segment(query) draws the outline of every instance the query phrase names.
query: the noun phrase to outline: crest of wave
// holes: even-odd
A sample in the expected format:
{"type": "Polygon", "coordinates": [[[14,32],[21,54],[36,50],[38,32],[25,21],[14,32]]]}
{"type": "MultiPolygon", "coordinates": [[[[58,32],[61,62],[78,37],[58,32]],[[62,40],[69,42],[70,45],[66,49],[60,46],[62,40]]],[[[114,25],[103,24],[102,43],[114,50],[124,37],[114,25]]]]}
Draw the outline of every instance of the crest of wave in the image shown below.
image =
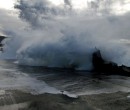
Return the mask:
{"type": "MultiPolygon", "coordinates": [[[[129,13],[122,15],[116,15],[110,14],[109,8],[100,9],[97,13],[97,7],[91,6],[91,11],[85,10],[79,11],[75,10],[70,2],[65,2],[63,6],[59,7],[57,6],[53,6],[50,2],[43,0],[38,1],[34,0],[30,2],[26,0],[20,0],[18,4],[14,7],[19,10],[19,17],[25,21],[30,25],[27,30],[22,31],[21,36],[23,36],[21,45],[16,49],[17,54],[17,58],[20,64],[36,66],[59,67],[69,67],[72,65],[76,65],[76,69],[82,69],[88,70],[92,69],[92,64],[91,60],[92,54],[95,50],[95,47],[101,50],[102,55],[105,59],[113,61],[119,64],[119,65],[123,64],[130,65],[129,62],[129,38],[130,33],[129,28],[130,28],[129,17],[130,19],[129,13]],[[107,9],[108,14],[103,14],[107,9]],[[64,5],[68,5],[67,7],[64,5]],[[93,12],[92,14],[89,12],[93,12]]],[[[97,2],[98,6],[100,4],[97,2]]],[[[109,5],[110,7],[110,2],[109,5]]]]}

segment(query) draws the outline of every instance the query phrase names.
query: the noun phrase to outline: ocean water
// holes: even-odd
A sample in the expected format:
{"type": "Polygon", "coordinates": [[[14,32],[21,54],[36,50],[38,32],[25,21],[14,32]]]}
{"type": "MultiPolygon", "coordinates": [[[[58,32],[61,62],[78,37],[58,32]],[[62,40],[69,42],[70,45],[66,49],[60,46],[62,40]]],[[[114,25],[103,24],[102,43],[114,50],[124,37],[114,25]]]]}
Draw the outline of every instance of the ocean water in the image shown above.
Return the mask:
{"type": "MultiPolygon", "coordinates": [[[[93,68],[92,61],[92,55],[98,48],[101,52],[101,56],[107,61],[112,61],[119,65],[125,65],[130,67],[130,36],[130,21],[130,12],[129,7],[130,3],[128,0],[120,1],[122,0],[52,0],[20,0],[14,3],[14,9],[10,10],[6,10],[0,9],[0,13],[1,17],[0,22],[0,33],[8,37],[3,43],[4,47],[3,48],[4,52],[0,54],[0,59],[17,59],[15,60],[0,60],[0,103],[5,101],[8,99],[6,95],[6,90],[17,90],[29,93],[36,95],[36,94],[51,93],[56,94],[63,93],[69,96],[73,96],[89,94],[111,93],[119,91],[130,92],[130,77],[114,75],[110,75],[106,76],[102,75],[93,75],[93,73],[87,72],[73,72],[71,71],[46,68],[46,69],[42,66],[48,67],[67,68],[76,65],[75,70],[90,70],[93,68]],[[57,3],[59,2],[59,6],[57,3]]],[[[14,98],[9,93],[9,99],[15,104],[14,98]]],[[[12,110],[19,110],[19,106],[12,108],[12,110]]],[[[6,108],[11,110],[10,106],[6,108]]],[[[5,109],[0,109],[1,110],[7,110],[5,109]]]]}
{"type": "Polygon", "coordinates": [[[99,75],[95,76],[90,73],[81,72],[75,73],[77,72],[72,72],[64,70],[63,71],[59,70],[45,69],[42,67],[41,67],[21,66],[14,62],[16,61],[13,60],[4,60],[0,61],[0,90],[18,90],[34,94],[51,93],[58,94],[56,93],[61,93],[61,91],[65,91],[65,93],[76,95],[93,94],[106,93],[110,93],[119,91],[130,92],[130,78],[125,76],[111,76],[113,75],[107,76],[103,76],[99,75]]]}

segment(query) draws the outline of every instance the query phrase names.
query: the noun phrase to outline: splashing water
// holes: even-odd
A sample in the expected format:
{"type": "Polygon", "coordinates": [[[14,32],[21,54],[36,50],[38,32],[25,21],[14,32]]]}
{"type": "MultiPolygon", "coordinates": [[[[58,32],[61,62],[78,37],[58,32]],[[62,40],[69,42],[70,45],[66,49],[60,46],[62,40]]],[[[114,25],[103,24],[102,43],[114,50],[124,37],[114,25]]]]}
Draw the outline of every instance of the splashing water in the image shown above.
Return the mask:
{"type": "Polygon", "coordinates": [[[113,61],[119,64],[119,65],[124,64],[130,67],[130,63],[129,57],[130,53],[129,46],[130,42],[129,37],[130,33],[129,29],[130,27],[129,18],[130,20],[129,10],[126,9],[126,5],[130,4],[127,1],[121,2],[118,0],[114,1],[112,0],[108,1],[96,0],[87,1],[85,6],[80,2],[79,8],[75,5],[79,3],[73,0],[65,0],[61,2],[54,3],[50,0],[51,1],[45,0],[38,0],[40,1],[32,0],[30,4],[30,2],[26,0],[21,0],[15,5],[15,9],[20,10],[15,14],[17,15],[13,16],[8,14],[2,16],[8,16],[11,18],[10,21],[13,21],[14,25],[12,23],[10,27],[8,27],[8,24],[3,24],[2,32],[9,36],[13,36],[15,38],[11,42],[7,44],[7,49],[5,49],[5,53],[1,55],[1,58],[8,58],[13,57],[18,60],[19,64],[28,65],[38,66],[59,67],[68,67],[73,64],[77,65],[77,69],[85,70],[89,70],[92,68],[91,55],[95,51],[95,47],[101,50],[102,55],[105,59],[113,61]],[[122,4],[122,10],[118,8],[118,4],[122,4]],[[18,19],[17,13],[20,15],[18,19]],[[56,4],[60,3],[60,5],[56,4]]]}

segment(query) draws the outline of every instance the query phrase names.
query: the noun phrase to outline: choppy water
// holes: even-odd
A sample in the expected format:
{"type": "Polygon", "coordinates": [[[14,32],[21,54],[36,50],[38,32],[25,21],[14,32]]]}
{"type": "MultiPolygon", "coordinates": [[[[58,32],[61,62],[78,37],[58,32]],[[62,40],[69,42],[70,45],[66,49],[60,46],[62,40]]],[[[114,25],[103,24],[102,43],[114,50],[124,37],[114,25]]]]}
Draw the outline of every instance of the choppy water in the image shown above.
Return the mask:
{"type": "Polygon", "coordinates": [[[90,74],[88,75],[83,75],[82,73],[76,74],[71,72],[65,71],[57,71],[46,69],[41,68],[43,67],[34,67],[20,66],[17,64],[12,60],[0,61],[0,90],[20,90],[28,92],[35,94],[39,94],[47,92],[52,93],[60,93],[61,90],[66,91],[72,94],[76,94],[80,95],[85,94],[94,94],[101,93],[112,92],[121,91],[130,92],[130,78],[125,76],[96,76],[96,77],[90,74]]]}

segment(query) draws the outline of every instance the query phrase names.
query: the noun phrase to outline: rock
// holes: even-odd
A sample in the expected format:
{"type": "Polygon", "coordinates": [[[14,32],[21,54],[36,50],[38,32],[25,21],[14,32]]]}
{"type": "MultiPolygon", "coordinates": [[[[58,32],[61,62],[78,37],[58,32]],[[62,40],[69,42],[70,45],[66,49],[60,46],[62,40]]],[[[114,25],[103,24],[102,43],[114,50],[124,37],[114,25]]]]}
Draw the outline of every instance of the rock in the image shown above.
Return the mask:
{"type": "Polygon", "coordinates": [[[121,75],[130,76],[130,67],[124,66],[126,65],[119,66],[114,62],[110,61],[106,61],[105,58],[104,60],[101,54],[100,50],[98,50],[92,54],[92,58],[93,68],[94,66],[93,70],[94,72],[100,74],[98,73],[109,74],[107,75],[114,74],[121,75]]]}
{"type": "Polygon", "coordinates": [[[0,36],[0,43],[6,38],[8,38],[4,36],[0,36]]]}
{"type": "Polygon", "coordinates": [[[0,36],[0,51],[3,51],[3,47],[5,45],[1,42],[6,38],[8,38],[4,36],[0,36]]]}

